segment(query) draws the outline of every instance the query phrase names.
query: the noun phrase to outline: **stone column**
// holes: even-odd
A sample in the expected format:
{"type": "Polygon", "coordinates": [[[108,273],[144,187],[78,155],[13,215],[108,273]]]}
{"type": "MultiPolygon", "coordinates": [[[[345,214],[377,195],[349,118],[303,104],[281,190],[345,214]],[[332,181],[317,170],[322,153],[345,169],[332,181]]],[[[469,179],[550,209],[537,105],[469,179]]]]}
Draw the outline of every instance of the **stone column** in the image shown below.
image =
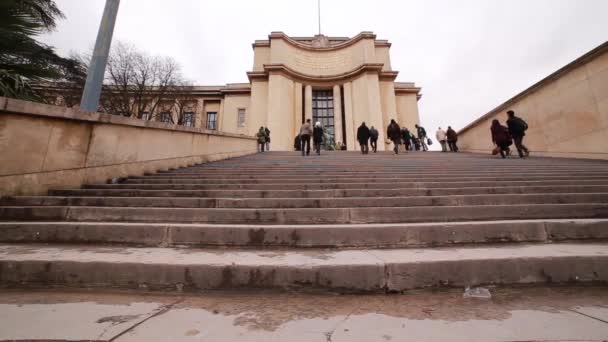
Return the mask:
{"type": "Polygon", "coordinates": [[[333,90],[334,119],[335,141],[336,143],[340,142],[344,143],[343,136],[342,138],[343,133],[342,128],[342,114],[340,85],[334,85],[333,90]]]}
{"type": "Polygon", "coordinates": [[[312,86],[310,85],[306,85],[305,88],[305,119],[310,119],[312,123],[313,116],[312,109],[312,86]]]}
{"type": "Polygon", "coordinates": [[[297,81],[294,86],[294,123],[294,128],[293,137],[298,136],[299,132],[302,122],[302,100],[303,102],[302,93],[302,89],[303,85],[297,81]]]}
{"type": "Polygon", "coordinates": [[[195,112],[195,127],[198,128],[204,128],[204,122],[203,122],[205,118],[204,107],[204,100],[198,97],[195,112]]]}
{"type": "Polygon", "coordinates": [[[359,145],[356,141],[356,130],[358,129],[358,125],[355,125],[354,120],[354,114],[352,98],[352,82],[348,82],[343,85],[344,89],[344,99],[345,109],[344,107],[346,130],[346,137],[344,137],[346,143],[348,151],[355,151],[359,150],[359,145]]]}

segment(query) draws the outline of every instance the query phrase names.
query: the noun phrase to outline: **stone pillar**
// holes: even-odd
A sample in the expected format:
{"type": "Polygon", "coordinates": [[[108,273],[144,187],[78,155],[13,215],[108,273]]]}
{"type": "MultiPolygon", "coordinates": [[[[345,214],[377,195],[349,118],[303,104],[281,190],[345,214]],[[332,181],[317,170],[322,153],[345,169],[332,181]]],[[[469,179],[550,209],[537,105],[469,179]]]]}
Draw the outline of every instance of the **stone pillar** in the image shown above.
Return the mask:
{"type": "Polygon", "coordinates": [[[342,136],[343,134],[342,127],[342,114],[340,85],[334,85],[333,90],[334,112],[334,124],[335,136],[334,138],[336,143],[339,142],[345,143],[342,136]]]}
{"type": "Polygon", "coordinates": [[[355,151],[359,150],[359,145],[356,141],[356,131],[360,123],[357,125],[355,125],[354,120],[354,115],[352,101],[352,82],[348,82],[343,85],[344,89],[344,104],[345,106],[344,111],[345,115],[346,137],[344,137],[347,147],[348,151],[355,151]]]}
{"type": "Polygon", "coordinates": [[[306,85],[305,88],[305,119],[310,119],[312,123],[313,116],[312,109],[312,86],[310,85],[306,85]]]}
{"type": "Polygon", "coordinates": [[[204,121],[206,117],[204,111],[204,100],[200,98],[198,100],[197,98],[197,103],[195,111],[195,127],[198,128],[204,128],[204,121]]]}
{"type": "Polygon", "coordinates": [[[294,128],[294,132],[293,137],[298,136],[299,132],[302,122],[302,106],[303,102],[302,93],[302,87],[303,87],[302,83],[295,82],[294,91],[294,124],[295,122],[294,128]]]}

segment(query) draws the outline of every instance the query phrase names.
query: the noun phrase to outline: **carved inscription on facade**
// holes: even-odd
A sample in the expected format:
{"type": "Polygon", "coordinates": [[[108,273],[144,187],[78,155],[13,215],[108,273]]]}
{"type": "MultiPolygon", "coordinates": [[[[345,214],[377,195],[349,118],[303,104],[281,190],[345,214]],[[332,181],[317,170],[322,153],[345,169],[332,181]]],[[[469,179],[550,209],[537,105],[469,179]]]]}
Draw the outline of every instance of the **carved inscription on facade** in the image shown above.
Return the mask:
{"type": "Polygon", "coordinates": [[[343,72],[349,69],[352,63],[352,57],[350,53],[344,52],[338,52],[323,54],[308,53],[300,51],[294,55],[296,56],[294,60],[296,69],[306,72],[335,73],[343,72]]]}

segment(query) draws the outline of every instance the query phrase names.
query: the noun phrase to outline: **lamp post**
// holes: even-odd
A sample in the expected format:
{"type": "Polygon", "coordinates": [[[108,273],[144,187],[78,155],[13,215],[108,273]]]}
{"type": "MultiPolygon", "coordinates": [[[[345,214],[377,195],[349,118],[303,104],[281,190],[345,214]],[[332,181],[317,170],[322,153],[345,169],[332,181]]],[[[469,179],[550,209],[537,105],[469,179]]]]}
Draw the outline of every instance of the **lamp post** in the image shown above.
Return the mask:
{"type": "Polygon", "coordinates": [[[95,46],[90,65],[88,69],[86,82],[80,105],[82,111],[89,112],[93,112],[97,111],[106,67],[112,40],[120,0],[106,0],[105,8],[99,29],[95,46]]]}

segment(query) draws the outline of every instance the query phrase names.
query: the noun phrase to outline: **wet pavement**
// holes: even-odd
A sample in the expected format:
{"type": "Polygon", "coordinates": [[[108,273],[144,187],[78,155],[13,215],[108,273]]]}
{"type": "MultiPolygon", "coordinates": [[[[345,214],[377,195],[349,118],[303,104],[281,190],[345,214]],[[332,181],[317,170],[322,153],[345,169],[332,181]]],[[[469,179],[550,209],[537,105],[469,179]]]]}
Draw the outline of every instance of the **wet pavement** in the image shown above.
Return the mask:
{"type": "Polygon", "coordinates": [[[413,291],[398,295],[344,295],[256,292],[243,293],[211,292],[200,294],[166,295],[156,293],[102,292],[91,290],[66,291],[4,290],[0,293],[0,341],[28,340],[83,341],[287,341],[294,342],[403,341],[608,341],[608,287],[557,287],[553,288],[529,288],[491,289],[492,299],[462,298],[463,290],[413,291]]]}

